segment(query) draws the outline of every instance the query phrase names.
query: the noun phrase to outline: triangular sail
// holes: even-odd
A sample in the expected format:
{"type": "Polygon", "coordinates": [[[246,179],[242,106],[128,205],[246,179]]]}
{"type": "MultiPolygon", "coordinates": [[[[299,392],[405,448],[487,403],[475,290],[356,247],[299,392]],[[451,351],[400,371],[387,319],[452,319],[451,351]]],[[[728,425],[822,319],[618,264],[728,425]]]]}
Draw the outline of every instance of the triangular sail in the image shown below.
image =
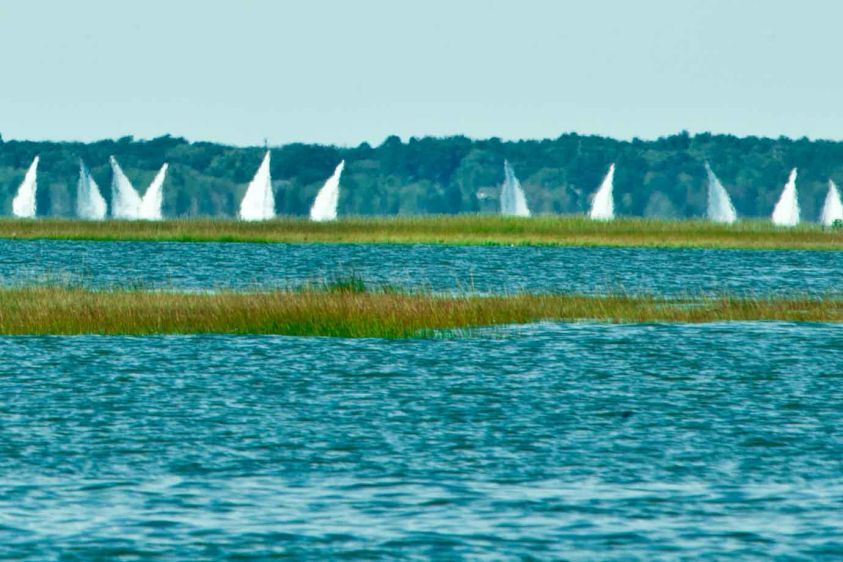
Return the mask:
{"type": "Polygon", "coordinates": [[[111,213],[113,218],[122,219],[137,220],[140,216],[140,208],[142,199],[123,171],[115,158],[111,155],[110,160],[113,174],[111,188],[112,192],[111,213]]]}
{"type": "Polygon", "coordinates": [[[168,164],[164,163],[150,184],[141,200],[139,211],[139,218],[146,220],[161,220],[163,217],[162,211],[163,195],[163,186],[168,168],[168,164]]]}
{"type": "Polygon", "coordinates": [[[80,169],[77,190],[76,211],[79,218],[87,220],[101,220],[105,218],[107,211],[107,206],[98,186],[84,162],[80,159],[80,169]]]}
{"type": "Polygon", "coordinates": [[[711,168],[708,162],[704,162],[708,178],[708,187],[707,216],[710,221],[731,224],[737,220],[737,213],[728,193],[711,168]]]}
{"type": "Polygon", "coordinates": [[[318,193],[310,210],[310,219],[314,221],[327,221],[336,220],[341,175],[344,169],[344,160],[339,163],[331,177],[328,179],[318,193]]]}
{"type": "Polygon", "coordinates": [[[37,173],[39,160],[39,156],[35,156],[23,179],[13,200],[12,205],[12,209],[14,216],[22,218],[34,218],[36,214],[37,173]]]}
{"type": "Polygon", "coordinates": [[[248,221],[268,220],[275,217],[275,205],[270,172],[270,151],[267,150],[265,156],[254,177],[250,183],[240,205],[239,218],[248,221]]]}
{"type": "Polygon", "coordinates": [[[615,170],[615,164],[611,163],[607,173],[594,196],[591,209],[589,215],[590,219],[603,220],[614,220],[613,181],[615,170]]]}
{"type": "Polygon", "coordinates": [[[502,215],[529,217],[530,213],[524,192],[509,162],[504,162],[505,179],[502,187],[500,196],[501,210],[502,215]]]}
{"type": "Polygon", "coordinates": [[[796,186],[797,170],[795,167],[790,173],[789,178],[775,207],[772,216],[772,221],[775,225],[784,226],[794,226],[799,224],[800,220],[800,210],[798,202],[798,195],[796,186]]]}
{"type": "Polygon", "coordinates": [[[830,226],[834,225],[835,221],[843,221],[843,206],[837,186],[832,180],[829,180],[829,187],[822,211],[820,217],[820,223],[825,226],[830,226]]]}

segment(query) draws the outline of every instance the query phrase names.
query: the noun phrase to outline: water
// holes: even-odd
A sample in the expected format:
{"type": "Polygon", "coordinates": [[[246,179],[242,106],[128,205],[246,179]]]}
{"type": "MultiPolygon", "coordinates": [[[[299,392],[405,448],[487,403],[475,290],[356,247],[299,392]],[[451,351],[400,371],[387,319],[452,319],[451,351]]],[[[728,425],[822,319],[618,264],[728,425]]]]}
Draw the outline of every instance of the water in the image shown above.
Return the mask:
{"type": "Polygon", "coordinates": [[[337,208],[339,197],[340,178],[344,168],[345,161],[343,159],[339,164],[330,178],[325,183],[318,193],[310,210],[310,219],[314,221],[327,221],[336,220],[337,216],[337,208]]]}
{"type": "MultiPolygon", "coordinates": [[[[464,337],[401,341],[256,336],[64,337],[0,337],[0,560],[264,560],[281,557],[315,560],[474,559],[671,560],[686,558],[835,560],[843,557],[843,437],[843,332],[838,325],[767,323],[693,325],[541,324],[478,330],[464,337]]],[[[195,289],[288,286],[352,273],[373,284],[487,292],[625,290],[661,294],[725,291],[756,294],[839,292],[843,261],[841,252],[675,250],[638,249],[32,241],[0,241],[0,285],[62,280],[89,286],[133,285],[195,289]]]]}
{"type": "Polygon", "coordinates": [[[385,284],[445,291],[474,291],[488,293],[508,293],[521,291],[626,292],[673,295],[728,292],[742,294],[820,294],[843,291],[843,252],[652,249],[452,246],[312,245],[138,242],[0,241],[0,285],[40,282],[60,282],[100,287],[117,286],[192,289],[266,287],[284,287],[354,275],[373,285],[385,284]]]}
{"type": "Polygon", "coordinates": [[[37,169],[39,161],[39,156],[35,156],[22,181],[12,202],[12,211],[14,216],[22,218],[32,218],[36,216],[37,169]]]}
{"type": "Polygon", "coordinates": [[[820,218],[820,223],[825,226],[831,226],[838,220],[843,221],[843,203],[841,203],[840,195],[836,184],[831,180],[829,180],[829,187],[820,218]]]}
{"type": "Polygon", "coordinates": [[[84,162],[80,159],[79,163],[80,167],[79,178],[77,186],[77,199],[76,204],[77,216],[82,219],[89,220],[101,220],[105,218],[107,213],[107,205],[105,200],[102,195],[98,186],[84,162]]]}
{"type": "Polygon", "coordinates": [[[248,186],[240,206],[239,219],[250,221],[269,220],[275,216],[275,206],[270,169],[270,152],[268,149],[265,156],[254,177],[248,186]]]}
{"type": "Polygon", "coordinates": [[[774,209],[772,216],[772,222],[777,225],[784,226],[794,226],[800,223],[800,208],[798,202],[798,195],[796,186],[797,172],[795,167],[791,172],[787,183],[774,209]]]}
{"type": "Polygon", "coordinates": [[[590,218],[598,220],[612,220],[614,216],[613,191],[613,180],[616,164],[612,163],[603,181],[594,196],[590,213],[590,218]]]}
{"type": "Polygon", "coordinates": [[[298,559],[476,559],[673,560],[681,558],[760,559],[798,557],[829,560],[843,557],[843,438],[843,331],[833,326],[753,323],[694,326],[535,325],[461,339],[397,341],[275,337],[0,337],[0,483],[0,558],[35,560],[265,559],[284,555],[298,559]]]}
{"type": "Polygon", "coordinates": [[[504,183],[501,189],[500,199],[501,207],[501,214],[515,216],[530,217],[530,212],[526,200],[525,194],[509,162],[505,160],[504,164],[505,178],[504,183]]]}
{"type": "Polygon", "coordinates": [[[707,161],[705,167],[708,178],[708,190],[707,213],[708,220],[715,222],[731,224],[737,220],[737,213],[727,192],[711,168],[707,161]]]}

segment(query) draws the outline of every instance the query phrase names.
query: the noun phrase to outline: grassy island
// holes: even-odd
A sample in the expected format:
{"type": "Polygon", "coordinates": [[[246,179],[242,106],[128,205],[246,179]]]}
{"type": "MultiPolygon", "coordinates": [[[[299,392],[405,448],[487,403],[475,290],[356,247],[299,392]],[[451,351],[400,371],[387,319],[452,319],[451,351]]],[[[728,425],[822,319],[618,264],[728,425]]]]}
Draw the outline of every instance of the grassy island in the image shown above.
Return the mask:
{"type": "Polygon", "coordinates": [[[248,223],[229,219],[185,219],[156,222],[114,221],[93,222],[61,219],[0,220],[0,239],[22,239],[174,241],[196,242],[203,241],[226,242],[435,244],[591,246],[687,248],[843,250],[843,229],[827,229],[811,224],[790,228],[773,227],[768,221],[750,220],[731,225],[720,225],[702,221],[672,221],[626,218],[608,222],[599,222],[576,216],[543,216],[531,218],[504,217],[495,215],[349,218],[327,223],[315,223],[299,218],[280,218],[272,221],[248,223]]]}
{"type": "Polygon", "coordinates": [[[189,293],[129,290],[95,290],[53,287],[13,288],[0,289],[0,335],[41,334],[179,334],[212,333],[401,338],[430,336],[437,331],[544,321],[593,321],[617,323],[747,321],[843,322],[843,299],[783,298],[757,299],[727,297],[676,299],[619,295],[594,296],[547,294],[523,294],[504,296],[455,296],[385,290],[368,291],[352,283],[290,291],[189,293]]]}

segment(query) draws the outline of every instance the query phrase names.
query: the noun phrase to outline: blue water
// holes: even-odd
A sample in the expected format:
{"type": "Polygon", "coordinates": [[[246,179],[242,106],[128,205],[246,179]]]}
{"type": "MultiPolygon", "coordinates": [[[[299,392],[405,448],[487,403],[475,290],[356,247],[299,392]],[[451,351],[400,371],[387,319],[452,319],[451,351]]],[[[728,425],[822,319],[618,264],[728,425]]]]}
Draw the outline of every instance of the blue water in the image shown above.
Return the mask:
{"type": "MultiPolygon", "coordinates": [[[[468,337],[413,341],[270,337],[0,337],[0,559],[61,560],[475,559],[669,560],[681,559],[842,559],[843,553],[843,331],[839,326],[774,323],[694,325],[541,324],[476,332],[468,337]]],[[[115,242],[0,241],[0,285],[67,283],[95,287],[129,286],[190,289],[287,287],[354,275],[370,283],[453,291],[625,291],[640,293],[840,294],[843,277],[843,253],[831,252],[329,245],[208,244],[115,242]]]]}
{"type": "Polygon", "coordinates": [[[372,284],[387,284],[444,291],[513,292],[519,291],[618,292],[665,294],[731,293],[752,294],[816,294],[843,291],[843,252],[621,249],[601,248],[558,248],[354,245],[308,245],[197,243],[13,241],[0,241],[0,285],[38,282],[79,284],[98,287],[117,286],[194,289],[262,287],[285,287],[355,275],[372,284]]]}
{"type": "Polygon", "coordinates": [[[31,560],[264,560],[287,556],[294,559],[473,559],[674,560],[682,558],[837,560],[843,555],[843,331],[837,326],[750,323],[695,326],[556,324],[533,325],[460,339],[397,341],[275,337],[0,337],[0,558],[31,560]]]}

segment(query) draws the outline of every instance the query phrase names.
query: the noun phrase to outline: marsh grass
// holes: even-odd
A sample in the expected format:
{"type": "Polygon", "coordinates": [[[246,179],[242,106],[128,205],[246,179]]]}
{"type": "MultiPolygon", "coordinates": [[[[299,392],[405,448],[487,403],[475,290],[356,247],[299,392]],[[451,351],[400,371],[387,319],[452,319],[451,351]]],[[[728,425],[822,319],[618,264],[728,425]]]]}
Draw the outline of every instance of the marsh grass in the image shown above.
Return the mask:
{"type": "Polygon", "coordinates": [[[97,222],[57,219],[22,220],[0,219],[0,238],[23,239],[199,241],[234,242],[456,244],[654,247],[686,247],[740,249],[790,249],[843,250],[843,229],[823,228],[814,224],[804,224],[794,228],[775,227],[766,220],[750,220],[731,225],[721,225],[699,220],[675,221],[626,218],[609,222],[593,221],[577,216],[543,216],[528,218],[506,217],[495,215],[436,216],[408,217],[345,218],[336,222],[318,223],[298,218],[284,218],[263,222],[245,222],[228,219],[186,219],[155,222],[131,221],[109,221],[97,222]]]}
{"type": "Polygon", "coordinates": [[[456,296],[361,289],[353,286],[266,292],[226,292],[186,293],[121,289],[101,291],[78,288],[42,287],[0,289],[0,334],[180,334],[213,333],[396,338],[428,337],[443,331],[546,321],[574,321],[585,320],[618,323],[749,321],[843,322],[843,298],[776,298],[764,299],[727,297],[688,299],[671,299],[625,295],[585,296],[579,295],[523,294],[503,296],[456,296]]]}

